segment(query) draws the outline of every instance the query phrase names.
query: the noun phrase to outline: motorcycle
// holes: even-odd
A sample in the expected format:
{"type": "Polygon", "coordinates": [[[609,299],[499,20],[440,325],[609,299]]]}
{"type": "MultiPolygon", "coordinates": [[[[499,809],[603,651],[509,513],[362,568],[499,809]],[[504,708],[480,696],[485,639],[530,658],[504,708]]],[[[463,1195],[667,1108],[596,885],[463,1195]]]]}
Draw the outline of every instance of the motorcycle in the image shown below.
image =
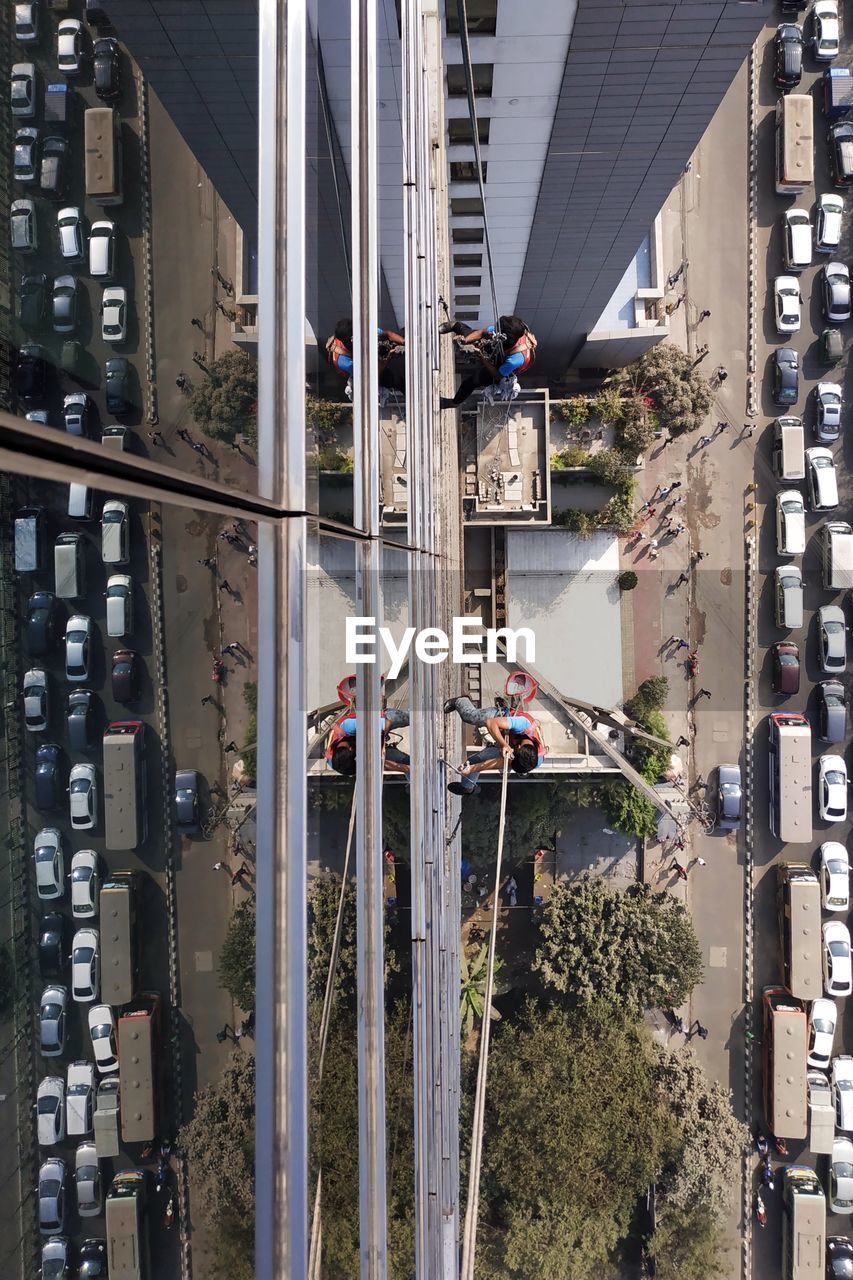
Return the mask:
{"type": "Polygon", "coordinates": [[[755,1191],[755,1213],[756,1219],[760,1226],[764,1227],[767,1223],[767,1214],[760,1188],[755,1191]]]}
{"type": "Polygon", "coordinates": [[[692,676],[696,676],[698,673],[698,657],[695,651],[688,654],[688,663],[689,671],[692,676]]]}
{"type": "Polygon", "coordinates": [[[214,658],[212,670],[212,680],[216,683],[221,683],[224,668],[224,664],[220,658],[214,658]]]}
{"type": "Polygon", "coordinates": [[[789,1151],[786,1142],[780,1138],[774,1138],[774,1143],[778,1154],[783,1157],[788,1157],[789,1151]]]}
{"type": "Polygon", "coordinates": [[[164,1221],[164,1226],[168,1229],[172,1227],[174,1221],[175,1211],[174,1193],[171,1193],[166,1206],[164,1221]]]}
{"type": "Polygon", "coordinates": [[[769,1151],[764,1160],[762,1170],[762,1181],[772,1192],[775,1188],[775,1174],[770,1161],[769,1151]]]}
{"type": "Polygon", "coordinates": [[[169,1169],[168,1165],[165,1159],[161,1156],[158,1167],[155,1186],[158,1193],[167,1185],[169,1169]]]}
{"type": "Polygon", "coordinates": [[[757,1132],[755,1139],[755,1143],[756,1149],[762,1160],[766,1158],[769,1152],[769,1145],[767,1137],[762,1132],[757,1132]]]}

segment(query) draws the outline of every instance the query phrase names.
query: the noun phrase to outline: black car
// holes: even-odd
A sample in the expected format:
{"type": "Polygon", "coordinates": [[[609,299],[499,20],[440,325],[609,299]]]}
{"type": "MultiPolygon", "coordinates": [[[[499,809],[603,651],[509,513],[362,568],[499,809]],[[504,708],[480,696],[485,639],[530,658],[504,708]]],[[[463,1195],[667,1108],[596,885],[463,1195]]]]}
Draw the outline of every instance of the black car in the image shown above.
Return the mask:
{"type": "Polygon", "coordinates": [[[38,944],[39,966],[42,979],[62,979],[69,956],[65,919],[61,914],[51,912],[42,917],[38,944]]]}
{"type": "Polygon", "coordinates": [[[799,355],[795,350],[787,348],[781,348],[774,351],[773,364],[773,400],[778,405],[791,405],[797,402],[799,391],[799,355]]]}
{"type": "Polygon", "coordinates": [[[47,387],[48,364],[45,350],[37,344],[26,344],[19,351],[15,374],[15,389],[18,397],[28,402],[45,399],[47,387]]]}
{"type": "Polygon", "coordinates": [[[847,1237],[839,1236],[828,1236],[826,1240],[826,1268],[827,1280],[853,1280],[853,1245],[847,1237]]]}
{"type": "Polygon", "coordinates": [[[80,1245],[78,1267],[78,1280],[105,1280],[108,1274],[107,1267],[107,1260],[106,1241],[102,1239],[87,1239],[80,1245]]]}
{"type": "Polygon", "coordinates": [[[778,27],[774,43],[775,54],[774,65],[774,83],[781,88],[793,88],[800,83],[803,65],[803,31],[798,25],[791,23],[783,23],[778,27]]]}
{"type": "Polygon", "coordinates": [[[140,662],[138,654],[134,650],[125,649],[115,650],[113,655],[111,679],[112,693],[115,700],[123,704],[132,703],[138,699],[140,690],[140,662]]]}
{"type": "Polygon", "coordinates": [[[195,833],[198,829],[199,789],[199,773],[195,770],[177,770],[175,776],[175,802],[176,822],[177,828],[186,833],[195,833]]]}
{"type": "Polygon", "coordinates": [[[853,184],[853,121],[841,120],[831,125],[828,132],[828,137],[830,156],[830,166],[833,183],[836,187],[845,188],[853,184]]]}
{"type": "Polygon", "coordinates": [[[121,93],[120,78],[119,46],[117,40],[111,37],[97,39],[94,44],[94,85],[97,96],[105,102],[112,102],[118,99],[121,93]]]}
{"type": "Polygon", "coordinates": [[[30,655],[42,657],[56,644],[58,621],[56,598],[50,591],[39,591],[32,594],[29,599],[26,625],[27,647],[30,655]]]}
{"type": "Polygon", "coordinates": [[[41,326],[45,317],[47,297],[47,277],[42,273],[31,273],[22,277],[20,288],[19,305],[19,317],[24,328],[35,329],[41,326]]]}
{"type": "Polygon", "coordinates": [[[106,405],[108,412],[119,415],[128,414],[133,407],[130,397],[130,368],[128,360],[122,356],[107,360],[105,365],[106,399],[106,405]]]}
{"type": "Polygon", "coordinates": [[[35,784],[35,798],[37,807],[42,810],[52,810],[59,806],[61,789],[60,780],[60,767],[61,753],[58,745],[50,743],[44,743],[37,748],[36,755],[35,784]]]}
{"type": "Polygon", "coordinates": [[[91,690],[82,688],[73,690],[68,694],[68,704],[67,725],[69,741],[72,750],[78,752],[86,752],[92,747],[94,730],[93,728],[94,696],[91,690]]]}

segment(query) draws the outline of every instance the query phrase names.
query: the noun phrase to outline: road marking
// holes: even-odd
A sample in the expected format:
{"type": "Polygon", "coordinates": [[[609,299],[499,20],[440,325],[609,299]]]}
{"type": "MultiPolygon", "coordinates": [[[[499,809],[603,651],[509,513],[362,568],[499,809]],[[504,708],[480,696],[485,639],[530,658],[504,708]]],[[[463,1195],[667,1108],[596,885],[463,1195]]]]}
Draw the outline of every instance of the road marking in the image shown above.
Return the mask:
{"type": "Polygon", "coordinates": [[[708,964],[711,968],[727,968],[727,947],[723,946],[710,946],[708,964]]]}

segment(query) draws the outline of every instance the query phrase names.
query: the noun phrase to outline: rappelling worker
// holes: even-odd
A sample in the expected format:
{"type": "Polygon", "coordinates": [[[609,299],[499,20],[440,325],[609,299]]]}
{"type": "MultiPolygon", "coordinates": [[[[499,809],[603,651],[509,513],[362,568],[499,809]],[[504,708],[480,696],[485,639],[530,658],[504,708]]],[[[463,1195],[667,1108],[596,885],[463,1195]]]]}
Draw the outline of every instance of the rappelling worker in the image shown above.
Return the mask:
{"type": "MultiPolygon", "coordinates": [[[[378,332],[379,350],[379,385],[391,390],[405,391],[404,361],[395,358],[400,354],[397,349],[405,346],[405,337],[396,332],[379,328],[378,332]]],[[[353,371],[353,325],[351,317],[339,320],[332,336],[326,341],[325,348],[328,362],[343,378],[351,378],[353,371]]]]}
{"type": "MultiPolygon", "coordinates": [[[[353,710],[347,710],[333,725],[327,738],[324,752],[326,767],[344,776],[354,776],[356,772],[357,752],[357,716],[353,710]]],[[[409,773],[410,756],[393,745],[387,745],[387,737],[391,730],[409,726],[409,710],[391,708],[385,710],[381,718],[383,752],[387,771],[409,773]]]]}
{"type": "Polygon", "coordinates": [[[455,794],[468,794],[477,789],[480,780],[471,776],[486,770],[497,768],[502,759],[508,755],[514,772],[523,775],[531,772],[542,764],[547,751],[538,726],[533,717],[524,710],[510,711],[504,706],[476,708],[468,697],[450,698],[444,705],[444,714],[456,711],[465,723],[488,730],[496,745],[486,747],[471,755],[459,771],[461,779],[450,783],[448,789],[455,794]]]}
{"type": "Polygon", "coordinates": [[[485,337],[491,337],[497,333],[493,326],[472,330],[468,326],[457,321],[447,321],[440,326],[439,333],[452,333],[457,336],[460,346],[472,346],[483,366],[479,371],[464,378],[453,397],[441,397],[441,408],[451,408],[459,406],[477,389],[523,373],[532,366],[535,360],[537,341],[535,336],[519,316],[499,316],[499,331],[505,342],[503,358],[496,364],[492,362],[487,352],[477,345],[485,337]]]}

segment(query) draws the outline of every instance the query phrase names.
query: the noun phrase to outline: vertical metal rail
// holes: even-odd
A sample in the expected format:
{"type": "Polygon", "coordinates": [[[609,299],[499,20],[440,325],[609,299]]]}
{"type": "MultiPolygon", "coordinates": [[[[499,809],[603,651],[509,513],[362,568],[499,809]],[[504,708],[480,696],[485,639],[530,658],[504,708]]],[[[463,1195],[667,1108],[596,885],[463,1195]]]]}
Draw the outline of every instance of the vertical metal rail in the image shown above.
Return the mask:
{"type": "MultiPolygon", "coordinates": [[[[381,686],[379,665],[358,665],[356,693],[360,725],[356,787],[357,946],[358,954],[358,1108],[360,1252],[360,1280],[385,1280],[387,1265],[387,1220],[385,1106],[382,820],[381,815],[383,765],[380,728],[381,686]]],[[[360,616],[382,617],[379,476],[378,351],[378,241],[376,0],[351,0],[352,235],[354,360],[355,524],[369,536],[356,547],[356,606],[360,616]]]]}
{"type": "MultiPolygon", "coordinates": [[[[259,604],[258,683],[270,694],[258,706],[256,1140],[258,1176],[256,1192],[256,1274],[259,1280],[307,1275],[307,924],[307,794],[304,719],[307,701],[305,632],[307,529],[304,517],[294,515],[275,525],[260,523],[258,568],[259,604]]],[[[293,513],[305,511],[305,119],[306,16],[304,0],[262,0],[260,7],[260,151],[265,160],[260,170],[258,252],[267,269],[261,275],[259,309],[259,492],[293,513]]]]}

